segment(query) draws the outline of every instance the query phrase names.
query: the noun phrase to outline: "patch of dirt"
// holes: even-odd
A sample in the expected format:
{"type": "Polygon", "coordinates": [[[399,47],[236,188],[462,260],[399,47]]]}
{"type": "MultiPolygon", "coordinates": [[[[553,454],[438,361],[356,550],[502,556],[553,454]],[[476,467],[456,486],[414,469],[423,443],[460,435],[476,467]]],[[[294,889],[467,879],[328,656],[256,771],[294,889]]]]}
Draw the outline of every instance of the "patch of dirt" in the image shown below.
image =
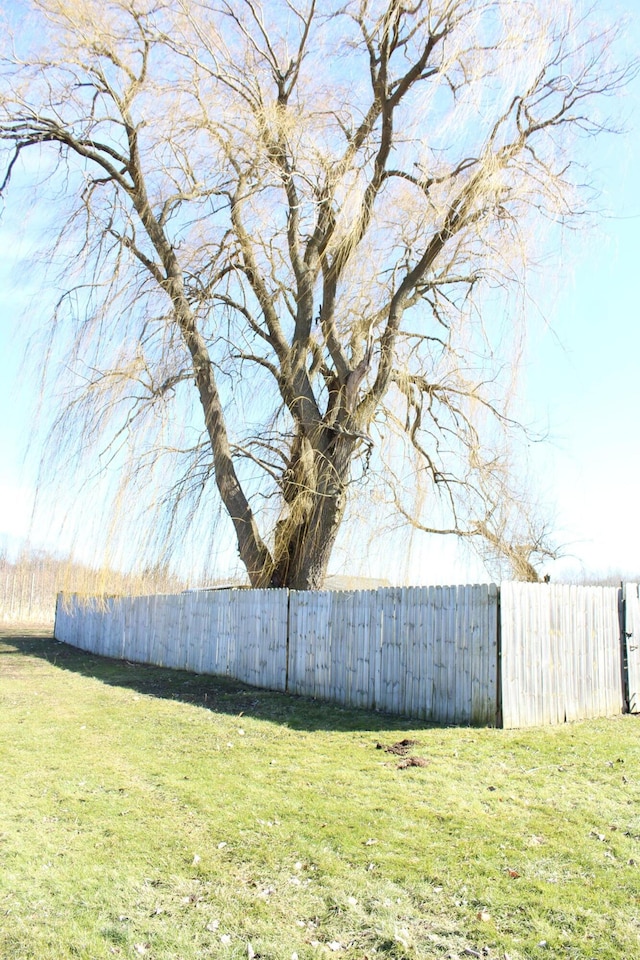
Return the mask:
{"type": "Polygon", "coordinates": [[[400,760],[397,765],[396,769],[405,769],[411,767],[424,767],[428,766],[430,761],[420,757],[414,756],[409,756],[400,760]]]}
{"type": "Polygon", "coordinates": [[[386,752],[399,756],[405,756],[411,747],[418,745],[418,741],[409,739],[403,739],[389,746],[385,746],[380,743],[376,743],[376,749],[383,750],[386,752]]]}
{"type": "Polygon", "coordinates": [[[375,748],[402,758],[396,765],[396,769],[406,769],[410,767],[427,767],[431,761],[417,756],[409,755],[410,749],[420,743],[415,740],[406,738],[388,746],[386,746],[378,741],[375,748]]]}

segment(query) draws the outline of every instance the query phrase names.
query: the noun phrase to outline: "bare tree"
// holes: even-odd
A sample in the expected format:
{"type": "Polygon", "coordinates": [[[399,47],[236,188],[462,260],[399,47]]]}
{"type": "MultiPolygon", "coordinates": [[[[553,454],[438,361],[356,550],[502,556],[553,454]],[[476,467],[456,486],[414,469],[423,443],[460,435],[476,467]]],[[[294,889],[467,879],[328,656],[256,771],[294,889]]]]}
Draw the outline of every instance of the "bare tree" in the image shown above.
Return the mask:
{"type": "Polygon", "coordinates": [[[598,103],[626,83],[630,70],[607,65],[613,33],[593,30],[595,13],[580,17],[565,0],[353,0],[319,3],[307,0],[31,0],[32,27],[2,55],[0,137],[5,149],[3,193],[27,152],[54,159],[38,189],[65,212],[51,262],[63,262],[64,287],[50,323],[69,376],[68,393],[53,428],[57,451],[68,459],[69,444],[120,470],[124,489],[139,488],[162,514],[161,538],[168,543],[188,523],[205,524],[212,484],[234,525],[239,553],[254,586],[319,586],[351,497],[359,489],[428,531],[491,539],[498,535],[490,521],[506,491],[504,476],[513,363],[519,349],[522,313],[508,291],[521,289],[524,268],[535,260],[538,226],[546,220],[567,222],[584,210],[580,170],[574,166],[576,135],[593,135],[603,128],[598,103]],[[510,304],[509,325],[499,322],[503,303],[510,304]]]}

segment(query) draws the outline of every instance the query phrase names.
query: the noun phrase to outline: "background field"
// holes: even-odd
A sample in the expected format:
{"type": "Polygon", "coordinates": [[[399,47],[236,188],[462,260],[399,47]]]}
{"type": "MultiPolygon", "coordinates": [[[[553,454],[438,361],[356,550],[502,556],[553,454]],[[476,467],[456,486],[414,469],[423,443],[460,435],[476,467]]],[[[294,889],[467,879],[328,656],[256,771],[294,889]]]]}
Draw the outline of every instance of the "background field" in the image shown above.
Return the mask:
{"type": "Polygon", "coordinates": [[[251,689],[239,683],[105,660],[69,648],[36,631],[4,628],[0,637],[0,956],[5,960],[129,957],[180,960],[211,957],[246,958],[448,958],[473,956],[516,959],[629,960],[640,955],[640,749],[636,716],[524,731],[432,727],[251,689]],[[418,741],[394,753],[381,749],[405,739],[418,741]],[[413,756],[426,765],[405,766],[413,756]]]}

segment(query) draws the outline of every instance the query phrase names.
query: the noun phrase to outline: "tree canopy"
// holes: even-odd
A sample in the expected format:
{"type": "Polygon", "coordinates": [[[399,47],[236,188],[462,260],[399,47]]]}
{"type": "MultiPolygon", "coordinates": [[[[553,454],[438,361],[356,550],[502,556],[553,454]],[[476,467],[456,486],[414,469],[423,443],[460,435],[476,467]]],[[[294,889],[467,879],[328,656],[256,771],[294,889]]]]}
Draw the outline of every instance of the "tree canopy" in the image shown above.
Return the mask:
{"type": "Polygon", "coordinates": [[[625,84],[632,68],[609,62],[615,31],[600,27],[597,13],[565,0],[328,0],[32,0],[23,4],[31,27],[5,40],[0,73],[0,190],[9,196],[12,176],[34,152],[47,175],[33,176],[38,199],[55,205],[60,231],[49,252],[61,294],[47,325],[65,360],[52,374],[67,390],[53,426],[54,448],[68,463],[71,450],[88,457],[98,471],[116,463],[122,491],[145,502],[158,542],[168,549],[190,524],[205,531],[220,503],[233,523],[240,557],[254,586],[320,586],[341,525],[355,496],[421,530],[461,535],[526,564],[528,577],[544,542],[525,525],[512,479],[510,403],[526,314],[522,292],[525,269],[537,259],[543,225],[572,222],[589,204],[577,142],[607,127],[602,100],[625,84]]]}

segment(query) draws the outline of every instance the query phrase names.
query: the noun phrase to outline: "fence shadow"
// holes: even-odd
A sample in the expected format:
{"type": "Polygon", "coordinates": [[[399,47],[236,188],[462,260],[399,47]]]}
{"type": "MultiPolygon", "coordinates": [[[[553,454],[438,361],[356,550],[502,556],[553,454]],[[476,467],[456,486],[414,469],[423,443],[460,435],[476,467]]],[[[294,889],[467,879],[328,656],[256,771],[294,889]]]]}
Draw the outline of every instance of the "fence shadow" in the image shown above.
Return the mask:
{"type": "Polygon", "coordinates": [[[83,651],[54,639],[51,632],[35,628],[0,626],[0,673],[9,675],[11,656],[17,654],[47,661],[57,668],[91,678],[107,685],[132,690],[142,695],[171,700],[236,717],[242,715],[309,732],[316,730],[365,731],[400,733],[408,729],[441,729],[440,725],[388,714],[340,706],[315,700],[311,698],[256,688],[230,678],[195,674],[184,671],[111,659],[83,651]]]}

